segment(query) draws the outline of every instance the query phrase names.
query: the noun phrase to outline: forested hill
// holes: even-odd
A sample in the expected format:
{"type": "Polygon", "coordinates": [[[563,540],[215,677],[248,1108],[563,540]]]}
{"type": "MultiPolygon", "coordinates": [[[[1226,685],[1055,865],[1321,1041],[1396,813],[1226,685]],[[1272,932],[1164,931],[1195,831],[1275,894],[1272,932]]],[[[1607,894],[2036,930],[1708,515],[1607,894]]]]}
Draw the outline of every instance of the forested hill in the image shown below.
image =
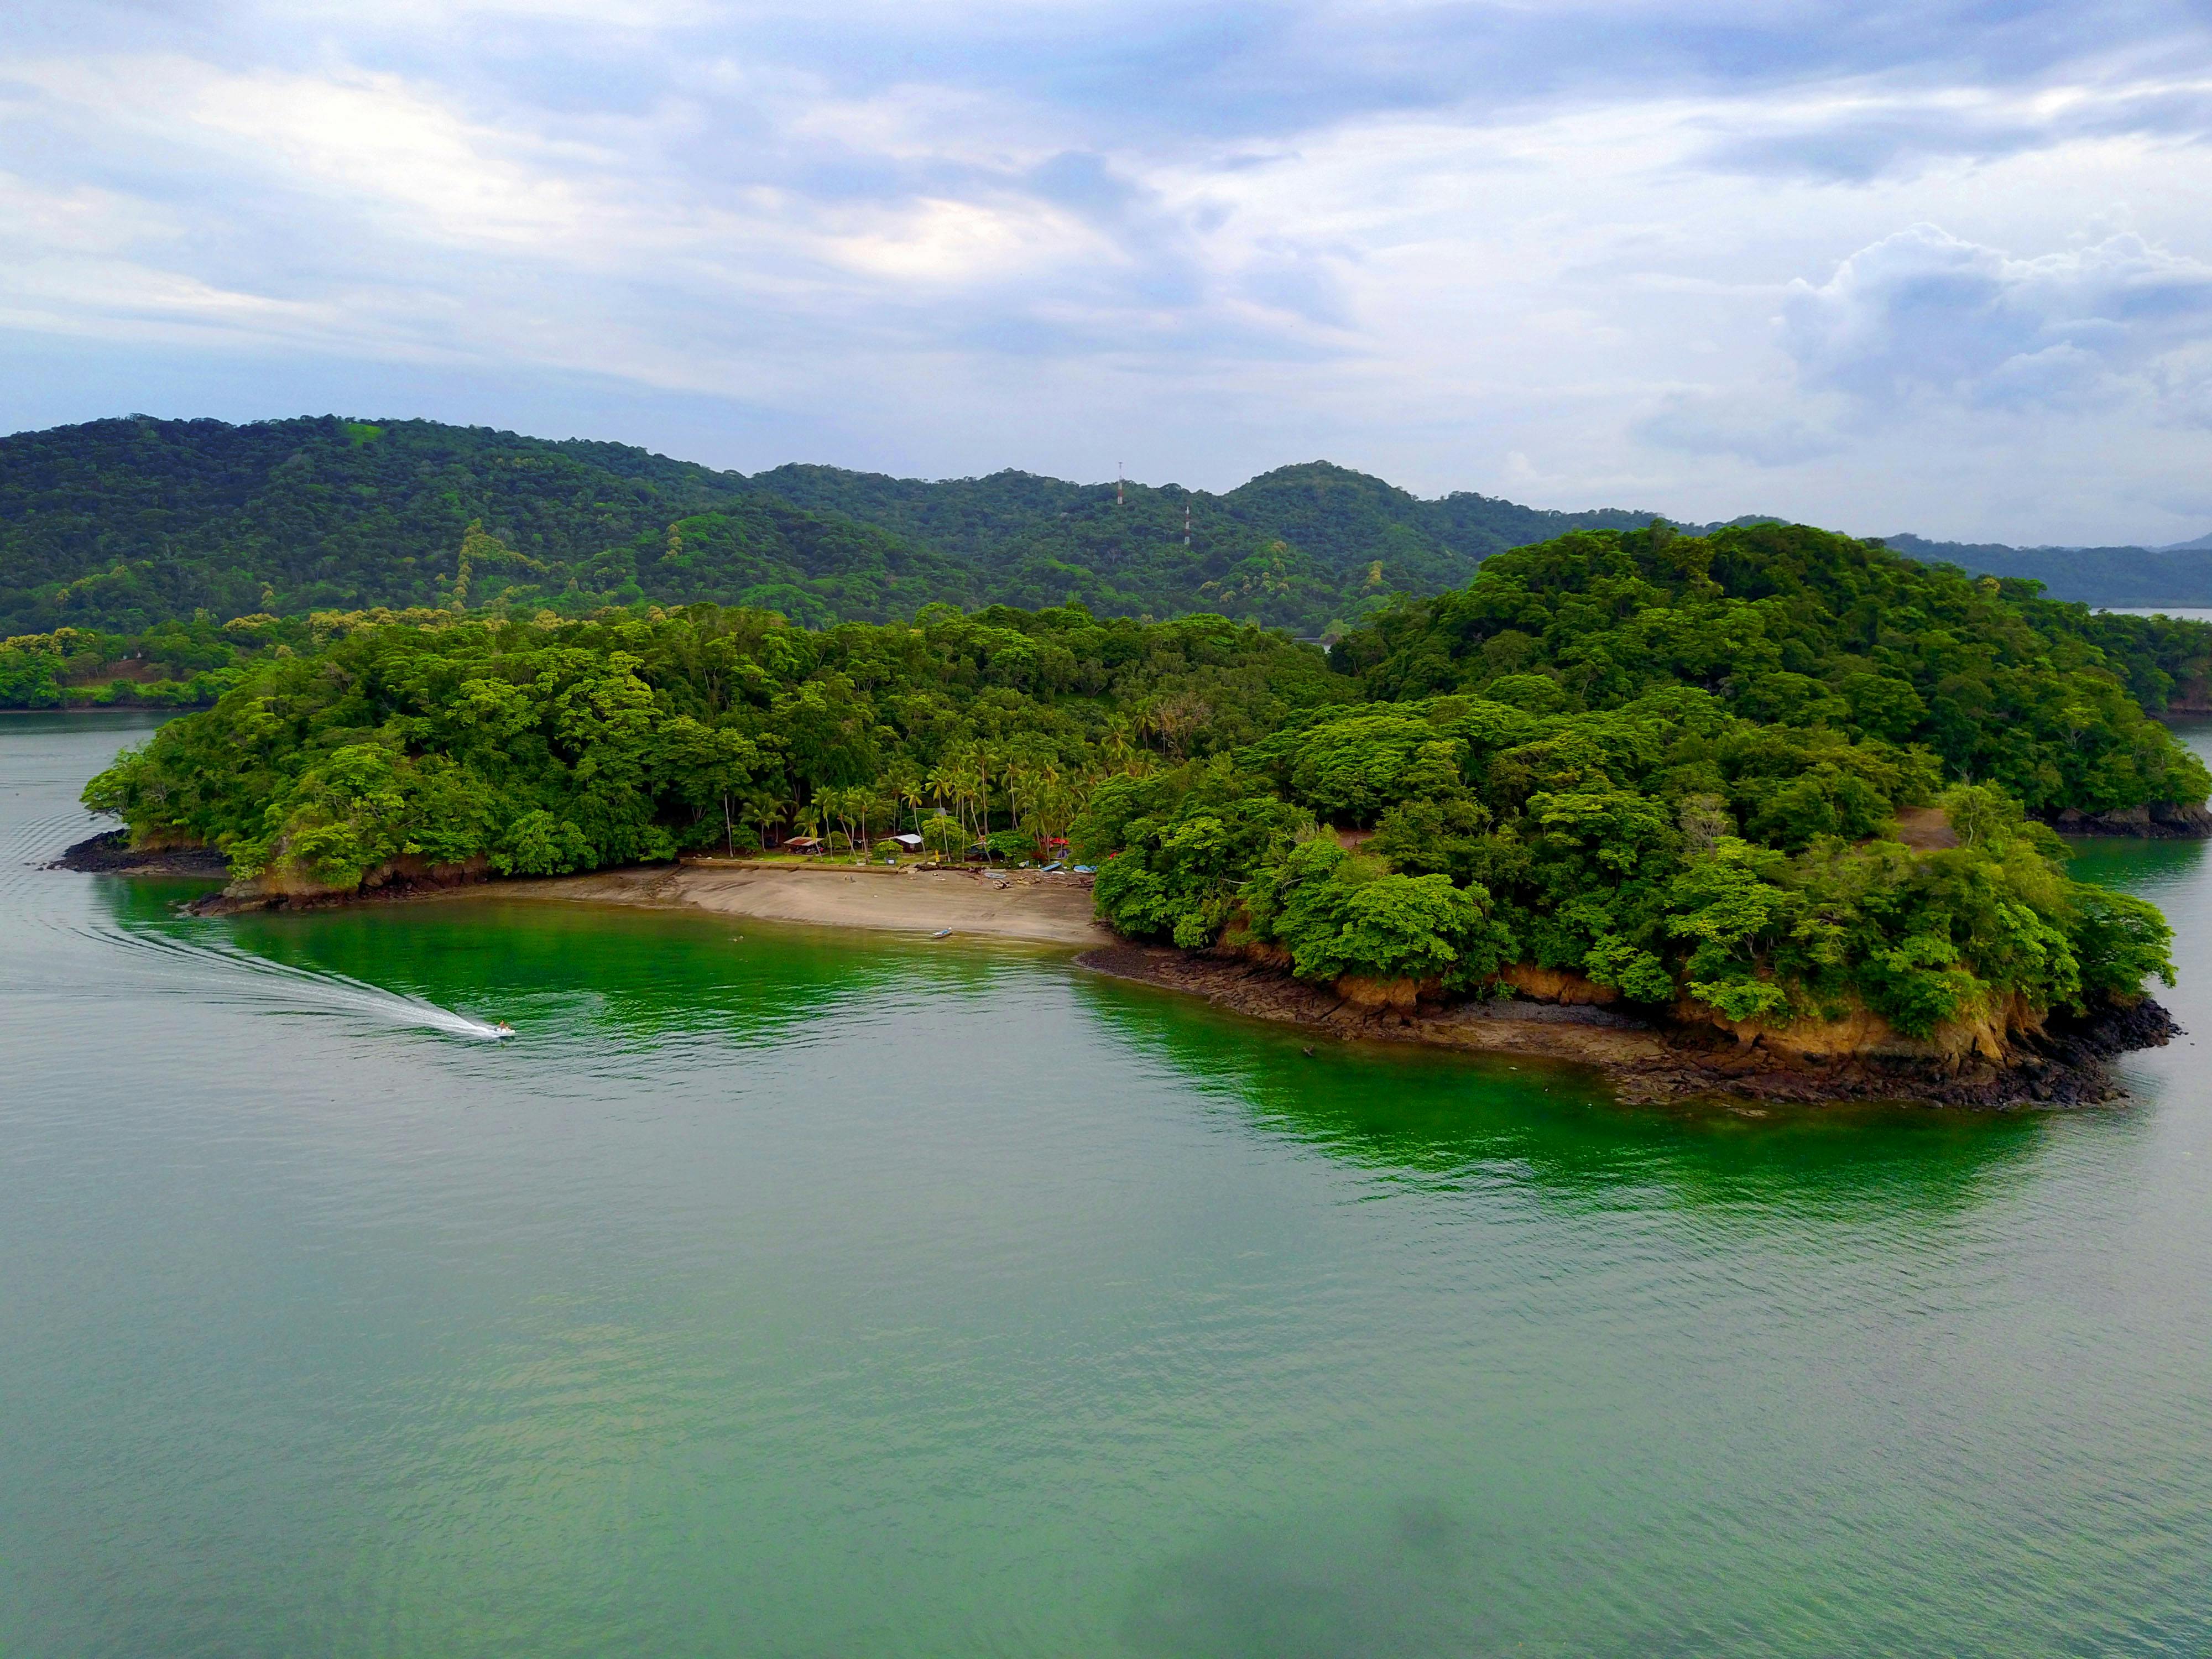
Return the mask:
{"type": "Polygon", "coordinates": [[[2118,607],[2212,606],[2212,537],[2159,549],[2131,545],[2023,548],[1996,544],[1936,542],[1907,533],[1882,538],[1893,550],[1921,562],[1954,564],[1971,571],[2039,580],[2053,599],[2118,607]]]}
{"type": "Polygon", "coordinates": [[[911,609],[933,599],[970,599],[969,574],[954,562],[851,520],[805,514],[749,489],[744,478],[615,444],[549,441],[423,422],[354,422],[324,416],[246,425],[131,417],[0,438],[0,631],[15,634],[70,626],[131,632],[204,608],[218,617],[369,606],[477,608],[499,595],[563,610],[642,599],[746,601],[787,611],[803,621],[911,609]],[[472,524],[482,531],[462,557],[472,524]]]}
{"type": "MultiPolygon", "coordinates": [[[[702,601],[772,609],[806,625],[908,618],[931,601],[1041,608],[1077,599],[1101,617],[1218,613],[1314,637],[1358,624],[1397,595],[1426,596],[1464,586],[1486,556],[1580,529],[1635,529],[1652,515],[1627,510],[1552,513],[1467,491],[1425,501],[1376,478],[1321,461],[1280,468],[1221,495],[1169,486],[1080,484],[1015,471],[933,483],[794,464],[746,477],[613,443],[549,441],[422,421],[355,422],[325,416],[240,425],[135,416],[0,437],[0,639],[70,628],[123,637],[170,622],[383,606],[589,613],[610,605],[702,601]]],[[[1889,544],[1911,556],[2044,580],[2057,598],[2123,605],[2212,603],[2212,550],[2039,550],[1926,543],[1900,535],[1889,544]]]]}
{"type": "Polygon", "coordinates": [[[1136,484],[1083,486],[1009,470],[984,478],[929,483],[819,466],[788,465],[754,476],[750,483],[804,508],[852,517],[944,550],[991,574],[994,599],[1026,606],[1081,598],[1096,611],[1131,612],[1206,610],[1295,628],[1304,619],[1345,622],[1387,592],[1426,593],[1463,584],[1488,554],[1581,528],[1637,528],[1650,522],[1651,514],[1611,508],[1574,514],[1540,510],[1467,491],[1425,501],[1382,480],[1322,461],[1276,469],[1223,495],[1136,484]],[[1188,596],[1163,605],[1151,598],[1179,592],[1188,596]]]}
{"type": "Polygon", "coordinates": [[[1464,583],[1486,554],[1578,527],[1629,527],[1650,517],[1625,511],[1551,514],[1469,493],[1425,501],[1375,478],[1322,463],[1280,469],[1222,495],[1167,487],[1081,485],[1015,472],[933,484],[814,466],[788,466],[747,478],[611,443],[542,441],[483,428],[313,417],[244,425],[131,417],[0,437],[0,637],[73,627],[131,635],[167,619],[380,606],[481,609],[495,601],[574,615],[611,605],[706,600],[773,609],[808,624],[910,617],[925,603],[1050,605],[1077,598],[1101,615],[1225,614],[1312,635],[1353,621],[1393,593],[1428,593],[1464,583]]]}

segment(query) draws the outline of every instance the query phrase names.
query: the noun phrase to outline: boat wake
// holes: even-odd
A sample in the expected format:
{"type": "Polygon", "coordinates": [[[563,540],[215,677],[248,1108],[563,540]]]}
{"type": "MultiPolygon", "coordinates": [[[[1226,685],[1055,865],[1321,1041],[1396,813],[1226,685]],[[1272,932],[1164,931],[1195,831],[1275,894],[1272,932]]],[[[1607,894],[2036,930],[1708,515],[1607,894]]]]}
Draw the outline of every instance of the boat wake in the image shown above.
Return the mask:
{"type": "Polygon", "coordinates": [[[418,997],[364,982],[335,972],[303,968],[227,946],[132,931],[100,931],[93,935],[104,943],[123,945],[189,975],[192,994],[270,1012],[345,1017],[388,1029],[424,1030],[458,1038],[497,1043],[516,1035],[502,1022],[489,1022],[418,997]]]}

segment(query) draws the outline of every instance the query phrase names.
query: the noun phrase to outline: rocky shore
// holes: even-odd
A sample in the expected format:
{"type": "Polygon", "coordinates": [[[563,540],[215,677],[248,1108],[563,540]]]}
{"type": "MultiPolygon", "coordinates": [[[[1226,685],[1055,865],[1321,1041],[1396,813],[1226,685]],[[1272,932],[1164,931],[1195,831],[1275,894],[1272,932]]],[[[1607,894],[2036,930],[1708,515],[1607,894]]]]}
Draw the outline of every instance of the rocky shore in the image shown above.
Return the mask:
{"type": "Polygon", "coordinates": [[[1310,1029],[1340,1039],[1419,1042],[1455,1048],[1524,1054],[1590,1066],[1602,1073],[1621,1098],[1636,1103],[1723,1097],[1769,1102],[1907,1101],[1976,1108],[2094,1104],[2127,1097],[2108,1065],[2118,1054],[2165,1044],[2179,1031],[2168,1012],[2151,999],[2099,1009],[2082,1018],[2052,1018],[2040,1032],[2016,1036],[1997,1060],[1973,1053],[1948,1059],[1792,1053],[1709,1028],[1657,1023],[1610,1007],[1522,1000],[1455,1003],[1375,1004],[1296,980],[1279,968],[1238,956],[1121,945],[1086,952],[1078,963],[1097,972],[1198,996],[1237,1013],[1310,1029]]]}
{"type": "Polygon", "coordinates": [[[224,879],[228,867],[223,855],[214,848],[193,846],[133,849],[127,830],[118,830],[99,834],[73,845],[44,867],[58,870],[140,876],[177,876],[224,879]]]}
{"type": "Polygon", "coordinates": [[[2212,837],[2212,810],[2203,805],[2179,805],[2159,803],[2143,806],[2091,813],[2070,806],[2051,816],[2047,822],[2061,835],[2071,836],[2119,836],[2160,839],[2202,839],[2212,837]]]}

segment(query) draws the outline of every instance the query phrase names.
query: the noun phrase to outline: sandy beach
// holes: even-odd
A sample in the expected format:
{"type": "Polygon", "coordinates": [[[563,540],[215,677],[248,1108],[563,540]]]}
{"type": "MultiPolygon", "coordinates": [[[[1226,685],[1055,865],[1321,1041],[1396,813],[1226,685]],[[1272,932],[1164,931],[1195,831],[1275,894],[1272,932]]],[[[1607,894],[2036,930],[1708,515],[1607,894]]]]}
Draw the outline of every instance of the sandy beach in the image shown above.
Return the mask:
{"type": "Polygon", "coordinates": [[[1017,871],[984,874],[957,870],[889,870],[829,865],[804,867],[690,863],[675,866],[618,870],[570,878],[501,884],[501,896],[699,909],[716,914],[776,921],[913,933],[985,935],[1088,948],[1116,944],[1116,936],[1094,919],[1089,882],[1081,877],[1017,871]]]}

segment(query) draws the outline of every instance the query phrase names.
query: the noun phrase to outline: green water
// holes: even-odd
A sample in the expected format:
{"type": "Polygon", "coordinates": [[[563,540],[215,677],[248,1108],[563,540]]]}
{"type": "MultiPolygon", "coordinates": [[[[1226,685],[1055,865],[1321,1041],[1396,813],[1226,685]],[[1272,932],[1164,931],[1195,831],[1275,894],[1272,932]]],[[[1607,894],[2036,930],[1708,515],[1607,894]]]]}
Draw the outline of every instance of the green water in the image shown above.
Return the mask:
{"type": "MultiPolygon", "coordinates": [[[[171,888],[26,868],[86,830],[75,792],[131,732],[127,716],[0,723],[0,1655],[1071,1656],[2190,1654],[2212,1653],[2212,976],[2192,970],[2170,1002],[2208,1040],[2134,1058],[2136,1106],[2063,1114],[1629,1110],[1577,1073],[1322,1044],[1078,971],[1060,955],[480,899],[293,918],[178,919],[171,888]],[[505,1046],[471,1034],[483,1017],[520,1029],[505,1046]]],[[[2212,875],[2203,845],[2110,845],[2084,864],[2160,900],[2182,929],[2185,966],[2212,969],[2212,875]]]]}

